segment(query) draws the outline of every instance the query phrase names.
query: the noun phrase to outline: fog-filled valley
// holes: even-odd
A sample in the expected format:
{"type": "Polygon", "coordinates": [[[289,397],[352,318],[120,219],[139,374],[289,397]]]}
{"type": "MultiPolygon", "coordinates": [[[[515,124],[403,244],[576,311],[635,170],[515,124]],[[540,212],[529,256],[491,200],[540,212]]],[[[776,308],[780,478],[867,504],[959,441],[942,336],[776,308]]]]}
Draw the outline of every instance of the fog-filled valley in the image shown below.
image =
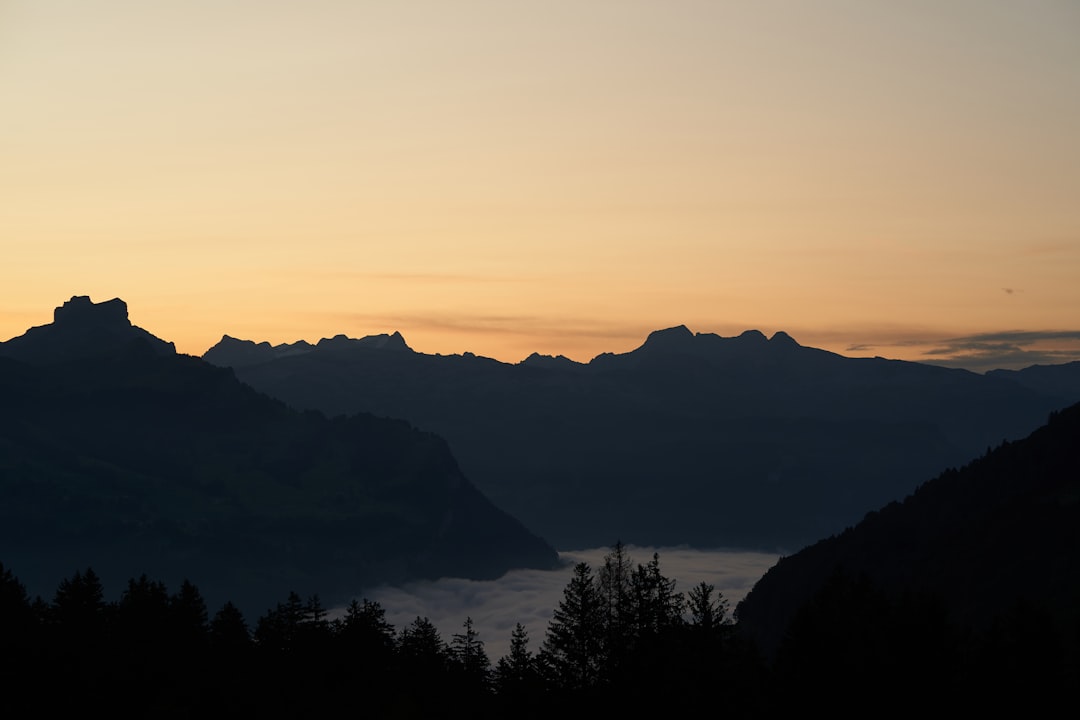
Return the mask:
{"type": "MultiPolygon", "coordinates": [[[[610,547],[560,552],[560,567],[552,570],[513,570],[494,580],[476,580],[449,578],[409,583],[397,587],[383,586],[374,588],[367,596],[387,609],[387,620],[399,628],[405,627],[418,616],[428,617],[445,637],[451,637],[468,617],[472,619],[490,657],[496,659],[509,652],[511,634],[516,624],[521,623],[539,645],[576,563],[582,562],[599,569],[610,547]]],[[[676,581],[676,592],[684,592],[701,582],[709,583],[734,607],[778,558],[774,554],[741,551],[696,549],[687,547],[658,548],[627,546],[627,552],[634,563],[648,563],[656,553],[666,576],[676,581]]],[[[340,615],[343,609],[331,609],[331,616],[340,615]]]]}

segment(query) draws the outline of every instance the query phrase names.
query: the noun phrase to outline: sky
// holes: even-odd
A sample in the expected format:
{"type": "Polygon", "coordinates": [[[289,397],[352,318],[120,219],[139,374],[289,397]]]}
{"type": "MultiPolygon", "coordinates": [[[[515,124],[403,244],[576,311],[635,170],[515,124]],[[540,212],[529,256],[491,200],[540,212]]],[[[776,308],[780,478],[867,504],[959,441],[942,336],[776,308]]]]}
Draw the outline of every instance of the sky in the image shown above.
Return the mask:
{"type": "Polygon", "coordinates": [[[586,361],[602,352],[626,352],[641,344],[649,331],[678,325],[731,337],[752,328],[851,356],[884,356],[986,369],[1080,360],[1080,3],[1070,0],[755,1],[603,0],[368,2],[361,0],[0,0],[0,341],[52,320],[52,309],[74,295],[127,301],[132,322],[198,356],[224,336],[276,343],[398,331],[420,353],[475,353],[514,363],[535,352],[586,361]]]}

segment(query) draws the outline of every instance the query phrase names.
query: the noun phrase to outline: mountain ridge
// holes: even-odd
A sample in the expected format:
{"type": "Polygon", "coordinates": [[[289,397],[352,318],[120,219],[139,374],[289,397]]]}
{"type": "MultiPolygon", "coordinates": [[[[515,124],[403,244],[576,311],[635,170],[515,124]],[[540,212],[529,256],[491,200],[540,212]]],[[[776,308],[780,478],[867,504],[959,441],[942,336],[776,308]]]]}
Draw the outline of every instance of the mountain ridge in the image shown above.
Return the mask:
{"type": "Polygon", "coordinates": [[[330,355],[319,350],[235,369],[242,380],[292,405],[333,414],[361,411],[403,419],[447,438],[467,473],[489,497],[563,548],[605,545],[614,537],[644,545],[681,544],[790,550],[846,527],[883,503],[902,496],[943,467],[959,464],[1003,440],[1023,436],[1068,399],[1039,393],[1007,378],[987,377],[967,371],[883,358],[848,358],[829,351],[803,346],[788,334],[749,330],[734,338],[695,332],[682,324],[652,332],[638,347],[626,353],[601,353],[587,363],[533,354],[515,365],[472,355],[391,354],[355,346],[330,355]]]}
{"type": "Polygon", "coordinates": [[[157,351],[170,346],[129,323],[122,300],[96,304],[76,299],[74,305],[57,313],[58,322],[27,334],[13,345],[0,342],[0,497],[0,559],[45,597],[53,589],[39,586],[90,564],[107,582],[121,584],[145,571],[174,585],[187,576],[216,602],[231,600],[254,614],[265,609],[256,605],[292,590],[320,593],[334,603],[375,584],[449,575],[489,579],[515,567],[553,567],[558,558],[553,548],[482,494],[465,476],[444,439],[406,423],[357,412],[332,418],[315,411],[301,412],[240,382],[233,371],[188,355],[157,351]]]}

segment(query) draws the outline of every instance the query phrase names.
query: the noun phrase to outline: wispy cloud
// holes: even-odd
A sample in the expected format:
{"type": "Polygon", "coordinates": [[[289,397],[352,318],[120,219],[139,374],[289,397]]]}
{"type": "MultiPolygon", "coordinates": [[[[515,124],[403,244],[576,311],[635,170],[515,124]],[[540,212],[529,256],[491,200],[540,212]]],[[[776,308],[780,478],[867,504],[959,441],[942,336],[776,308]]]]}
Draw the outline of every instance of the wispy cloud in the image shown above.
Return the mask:
{"type": "Polygon", "coordinates": [[[643,339],[648,332],[637,326],[614,326],[609,322],[578,317],[572,318],[532,315],[494,314],[441,314],[435,313],[401,314],[362,314],[352,313],[347,316],[352,321],[409,327],[419,329],[434,329],[473,334],[521,335],[531,337],[602,337],[623,339],[628,338],[643,339]]]}
{"type": "Polygon", "coordinates": [[[1039,364],[1058,364],[1080,359],[1080,330],[1011,330],[949,337],[924,336],[870,343],[853,343],[846,348],[850,352],[864,353],[877,350],[886,351],[891,348],[920,349],[919,356],[924,362],[982,372],[997,368],[1017,369],[1039,364]]]}

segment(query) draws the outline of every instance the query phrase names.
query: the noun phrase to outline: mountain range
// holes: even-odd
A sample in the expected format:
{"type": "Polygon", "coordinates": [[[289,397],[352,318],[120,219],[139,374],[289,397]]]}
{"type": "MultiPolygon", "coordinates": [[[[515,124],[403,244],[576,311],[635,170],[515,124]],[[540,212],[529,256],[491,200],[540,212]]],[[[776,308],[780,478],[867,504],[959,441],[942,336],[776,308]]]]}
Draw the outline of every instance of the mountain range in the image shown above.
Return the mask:
{"type": "Polygon", "coordinates": [[[415,352],[399,333],[275,345],[225,336],[202,356],[209,363],[232,368],[243,382],[294,407],[334,415],[361,412],[401,419],[446,439],[464,472],[491,500],[559,548],[596,547],[619,541],[642,545],[688,545],[791,551],[850,527],[870,511],[904,497],[943,468],[958,466],[1005,440],[1022,438],[1046,420],[1048,414],[1080,399],[1080,383],[1038,381],[1030,373],[976,373],[908,361],[848,357],[801,345],[783,331],[768,337],[755,329],[728,338],[680,326],[652,332],[638,348],[626,353],[603,353],[586,363],[536,354],[512,364],[470,354],[436,355],[415,352]]]}
{"type": "Polygon", "coordinates": [[[56,581],[90,566],[112,588],[146,572],[174,587],[186,578],[198,584],[210,603],[232,602],[254,616],[291,591],[320,594],[326,602],[344,602],[373,584],[447,575],[489,579],[517,567],[549,568],[558,563],[556,550],[481,494],[462,471],[443,439],[403,422],[362,413],[329,418],[315,411],[300,412],[241,383],[232,371],[174,351],[174,346],[131,324],[123,300],[97,303],[78,295],[55,310],[54,321],[0,344],[0,560],[35,593],[50,597],[56,581]]]}

